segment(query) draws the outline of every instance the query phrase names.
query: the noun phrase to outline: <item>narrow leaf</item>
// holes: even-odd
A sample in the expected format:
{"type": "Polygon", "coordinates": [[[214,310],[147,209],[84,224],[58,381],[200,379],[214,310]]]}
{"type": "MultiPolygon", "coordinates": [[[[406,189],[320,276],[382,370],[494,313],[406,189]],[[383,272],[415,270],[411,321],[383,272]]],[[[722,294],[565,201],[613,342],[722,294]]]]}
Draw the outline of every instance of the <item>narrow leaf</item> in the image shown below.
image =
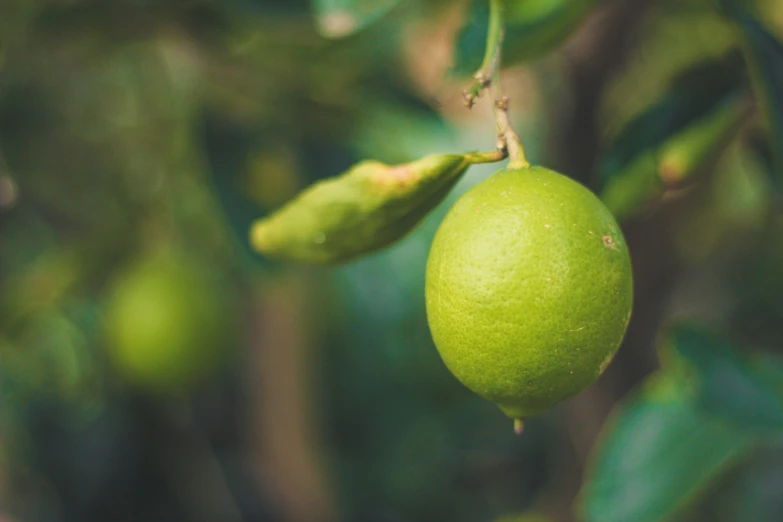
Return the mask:
{"type": "Polygon", "coordinates": [[[715,64],[736,57],[737,69],[732,75],[739,78],[741,71],[741,55],[738,50],[739,39],[735,28],[731,21],[720,15],[710,1],[697,0],[673,2],[653,2],[649,12],[640,21],[640,27],[634,33],[635,43],[623,65],[609,80],[602,93],[598,116],[601,127],[612,138],[633,119],[645,112],[653,105],[665,97],[679,77],[688,71],[698,70],[701,64],[715,64]]]}

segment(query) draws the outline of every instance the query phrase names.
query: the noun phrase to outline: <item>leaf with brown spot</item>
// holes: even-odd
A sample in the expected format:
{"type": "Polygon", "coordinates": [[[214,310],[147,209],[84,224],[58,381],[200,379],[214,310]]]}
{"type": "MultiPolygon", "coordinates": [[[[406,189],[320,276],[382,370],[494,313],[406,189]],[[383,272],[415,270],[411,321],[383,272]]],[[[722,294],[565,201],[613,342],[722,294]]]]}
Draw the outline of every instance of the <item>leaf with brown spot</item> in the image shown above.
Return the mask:
{"type": "Polygon", "coordinates": [[[392,244],[412,231],[421,220],[443,200],[471,163],[471,155],[452,154],[429,156],[407,164],[391,166],[375,161],[362,161],[340,176],[328,179],[311,186],[274,214],[255,223],[251,231],[251,242],[255,249],[264,254],[278,259],[317,264],[344,263],[392,244]]]}

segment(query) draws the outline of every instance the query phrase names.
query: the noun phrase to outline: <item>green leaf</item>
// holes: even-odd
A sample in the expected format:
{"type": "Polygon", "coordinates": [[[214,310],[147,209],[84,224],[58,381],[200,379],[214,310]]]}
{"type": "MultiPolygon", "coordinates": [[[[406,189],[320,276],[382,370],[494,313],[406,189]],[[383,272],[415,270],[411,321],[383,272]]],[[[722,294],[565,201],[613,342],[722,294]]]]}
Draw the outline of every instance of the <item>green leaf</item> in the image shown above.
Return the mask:
{"type": "Polygon", "coordinates": [[[411,163],[392,166],[376,161],[363,161],[342,175],[315,184],[270,217],[257,221],[251,229],[251,242],[258,251],[271,257],[316,264],[343,263],[387,246],[405,236],[433,209],[443,200],[472,162],[484,160],[475,155],[450,154],[429,156],[411,163]]]}
{"type": "MultiPolygon", "coordinates": [[[[599,110],[600,125],[611,139],[633,119],[648,111],[650,107],[664,98],[678,77],[705,64],[721,62],[739,54],[737,32],[731,22],[720,15],[709,0],[681,0],[676,2],[659,2],[643,17],[640,27],[634,34],[635,43],[623,65],[609,81],[603,92],[599,110]]],[[[742,73],[738,66],[735,76],[742,73]]]]}
{"type": "Polygon", "coordinates": [[[588,472],[581,495],[580,508],[585,522],[657,522],[665,520],[684,509],[734,462],[753,448],[755,441],[752,436],[705,413],[689,397],[675,377],[664,372],[649,378],[643,391],[617,409],[607,424],[588,472]]]}
{"type": "MultiPolygon", "coordinates": [[[[724,252],[750,231],[756,231],[762,228],[768,216],[770,205],[770,185],[767,169],[762,160],[748,150],[746,135],[741,130],[721,152],[718,160],[707,164],[710,174],[709,183],[695,195],[689,206],[687,219],[680,221],[674,232],[673,238],[680,257],[690,265],[699,264],[717,253],[724,252]]],[[[742,322],[743,326],[752,327],[752,322],[742,322]]],[[[744,273],[743,269],[735,273],[744,273]]]]}
{"type": "Polygon", "coordinates": [[[737,349],[718,335],[705,329],[689,325],[681,325],[674,328],[671,334],[669,348],[675,357],[681,358],[690,369],[689,380],[695,391],[695,399],[701,408],[720,419],[733,423],[739,429],[750,431],[760,435],[779,434],[783,426],[783,362],[767,356],[756,360],[737,349]]]}
{"type": "Polygon", "coordinates": [[[323,36],[331,38],[341,38],[354,34],[381,17],[398,4],[400,0],[312,0],[312,6],[316,19],[317,28],[323,36]]]}
{"type": "Polygon", "coordinates": [[[539,58],[556,49],[581,25],[594,8],[601,4],[604,0],[506,0],[506,16],[508,27],[504,41],[503,62],[509,65],[539,58]]]}
{"type": "Polygon", "coordinates": [[[756,93],[770,129],[773,142],[772,146],[775,176],[778,187],[783,190],[783,43],[774,35],[741,3],[725,0],[729,12],[743,33],[745,42],[744,49],[751,68],[751,75],[756,93]]]}
{"type": "Polygon", "coordinates": [[[749,105],[741,84],[741,77],[737,72],[737,64],[734,60],[722,61],[704,64],[678,77],[665,95],[645,111],[628,122],[604,151],[598,165],[599,192],[603,200],[619,219],[625,219],[644,209],[646,205],[660,198],[667,189],[675,187],[692,178],[702,167],[721,153],[744,119],[749,113],[749,105]]]}
{"type": "Polygon", "coordinates": [[[484,0],[471,0],[466,16],[466,21],[457,37],[453,69],[453,73],[459,76],[468,76],[479,69],[484,54],[488,32],[489,10],[489,2],[484,0]]]}
{"type": "MultiPolygon", "coordinates": [[[[593,8],[604,0],[505,0],[505,34],[502,55],[502,61],[504,66],[540,58],[558,47],[584,20],[593,8]]],[[[479,69],[484,53],[488,27],[488,0],[472,0],[464,25],[457,39],[454,72],[458,75],[468,75],[479,69]]]]}

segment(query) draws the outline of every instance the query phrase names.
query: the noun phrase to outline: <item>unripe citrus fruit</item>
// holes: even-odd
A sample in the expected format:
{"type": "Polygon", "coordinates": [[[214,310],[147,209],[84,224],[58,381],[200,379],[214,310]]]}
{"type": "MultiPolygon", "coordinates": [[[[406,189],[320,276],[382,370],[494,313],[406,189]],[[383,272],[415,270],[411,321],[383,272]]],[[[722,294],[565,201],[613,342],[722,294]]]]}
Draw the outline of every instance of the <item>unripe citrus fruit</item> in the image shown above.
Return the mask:
{"type": "Polygon", "coordinates": [[[630,318],[633,288],[630,258],[619,225],[601,201],[582,185],[553,171],[539,167],[499,171],[464,194],[445,217],[433,241],[426,271],[426,308],[433,339],[446,365],[465,386],[496,404],[521,427],[521,419],[538,414],[592,384],[611,361],[623,337],[630,318]]]}
{"type": "Polygon", "coordinates": [[[209,374],[232,347],[233,333],[231,302],[223,289],[210,272],[183,254],[168,253],[153,256],[131,266],[113,282],[106,310],[107,343],[112,360],[123,377],[140,387],[154,391],[175,391],[184,390],[209,374]]]}

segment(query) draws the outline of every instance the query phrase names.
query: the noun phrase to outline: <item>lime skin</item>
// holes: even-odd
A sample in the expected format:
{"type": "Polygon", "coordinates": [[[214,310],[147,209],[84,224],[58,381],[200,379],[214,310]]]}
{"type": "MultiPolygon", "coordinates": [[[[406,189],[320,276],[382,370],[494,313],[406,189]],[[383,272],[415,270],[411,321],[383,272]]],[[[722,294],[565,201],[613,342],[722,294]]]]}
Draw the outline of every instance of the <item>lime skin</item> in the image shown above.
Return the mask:
{"type": "Polygon", "coordinates": [[[521,419],[539,414],[590,386],[609,365],[624,336],[631,315],[633,296],[631,261],[624,237],[612,214],[594,194],[576,181],[544,167],[501,170],[466,192],[449,211],[436,233],[427,262],[425,295],[427,316],[435,345],[448,369],[468,388],[497,405],[521,427],[521,419]]]}

